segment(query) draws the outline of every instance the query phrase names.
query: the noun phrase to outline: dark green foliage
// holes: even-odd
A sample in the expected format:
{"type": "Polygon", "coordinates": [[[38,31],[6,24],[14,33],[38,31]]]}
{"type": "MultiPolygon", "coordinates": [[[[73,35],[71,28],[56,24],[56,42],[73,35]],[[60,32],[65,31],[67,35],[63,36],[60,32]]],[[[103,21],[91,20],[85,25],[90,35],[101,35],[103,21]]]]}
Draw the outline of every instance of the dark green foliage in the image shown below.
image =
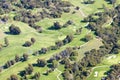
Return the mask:
{"type": "Polygon", "coordinates": [[[43,67],[47,64],[46,61],[47,60],[39,59],[37,61],[37,66],[42,67],[43,67]]]}
{"type": "Polygon", "coordinates": [[[73,21],[72,20],[68,20],[63,26],[64,27],[68,27],[68,26],[73,24],[73,21]]]}
{"type": "Polygon", "coordinates": [[[28,54],[24,53],[23,56],[23,61],[27,61],[28,59],[28,54]]]}
{"type": "Polygon", "coordinates": [[[92,4],[96,1],[94,0],[84,0],[84,3],[87,4],[92,4]]]}
{"type": "Polygon", "coordinates": [[[27,65],[29,66],[25,68],[25,73],[29,75],[32,74],[33,70],[33,66],[30,64],[27,65]]]}
{"type": "Polygon", "coordinates": [[[20,61],[20,59],[19,55],[15,55],[15,61],[18,62],[20,61]]]}
{"type": "Polygon", "coordinates": [[[59,41],[55,42],[55,43],[58,48],[62,46],[63,46],[63,42],[62,41],[59,41]]]}
{"type": "Polygon", "coordinates": [[[25,47],[29,47],[33,44],[29,41],[26,41],[23,45],[25,47]]]}
{"type": "Polygon", "coordinates": [[[31,38],[31,42],[34,44],[36,42],[35,38],[31,38]]]}
{"type": "Polygon", "coordinates": [[[53,26],[54,29],[57,30],[62,28],[62,27],[59,22],[55,22],[53,26]]]}
{"type": "Polygon", "coordinates": [[[6,80],[18,80],[18,79],[17,75],[14,75],[14,74],[10,76],[11,77],[6,80]]]}
{"type": "Polygon", "coordinates": [[[41,55],[41,53],[44,54],[48,51],[47,48],[41,48],[40,53],[41,55]]]}
{"type": "Polygon", "coordinates": [[[36,72],[33,77],[35,80],[39,80],[40,78],[40,73],[38,72],[36,72]]]}
{"type": "Polygon", "coordinates": [[[4,43],[6,47],[9,45],[9,42],[7,37],[4,38],[4,43]]]}
{"type": "Polygon", "coordinates": [[[63,41],[64,44],[70,43],[73,39],[73,35],[67,35],[65,39],[63,41]]]}
{"type": "Polygon", "coordinates": [[[17,35],[21,33],[21,32],[20,28],[15,26],[15,25],[12,24],[9,28],[10,33],[14,35],[17,35]]]}
{"type": "Polygon", "coordinates": [[[8,60],[5,64],[5,68],[9,68],[11,66],[11,62],[9,61],[8,60]]]}
{"type": "Polygon", "coordinates": [[[12,66],[13,65],[15,64],[15,60],[11,60],[10,62],[12,66]]]}

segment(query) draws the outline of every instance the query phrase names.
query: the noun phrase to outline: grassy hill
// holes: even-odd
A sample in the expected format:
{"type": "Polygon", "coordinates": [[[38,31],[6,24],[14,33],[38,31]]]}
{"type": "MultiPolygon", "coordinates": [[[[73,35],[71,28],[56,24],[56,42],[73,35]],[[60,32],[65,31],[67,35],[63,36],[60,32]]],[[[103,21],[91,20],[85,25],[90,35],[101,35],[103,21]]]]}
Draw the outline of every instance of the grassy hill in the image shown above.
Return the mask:
{"type": "MultiPolygon", "coordinates": [[[[94,4],[82,4],[83,0],[65,0],[63,1],[68,1],[74,5],[74,6],[78,6],[81,8],[78,10],[74,10],[75,7],[71,7],[71,11],[68,13],[63,13],[61,17],[62,18],[58,18],[52,19],[46,18],[40,21],[35,23],[43,28],[43,32],[42,33],[38,33],[35,29],[32,28],[27,24],[20,21],[14,21],[13,18],[14,17],[16,13],[12,13],[12,12],[4,14],[6,16],[10,17],[8,21],[6,22],[4,22],[0,21],[0,44],[4,44],[4,37],[7,37],[9,41],[9,46],[7,47],[2,48],[0,51],[0,66],[2,66],[9,60],[14,59],[14,58],[16,54],[22,56],[24,52],[29,54],[29,58],[28,61],[23,62],[19,62],[7,69],[4,69],[0,74],[0,80],[3,80],[7,78],[12,74],[15,74],[19,76],[19,72],[23,70],[30,64],[36,63],[36,61],[38,58],[47,60],[48,59],[52,56],[66,49],[67,47],[82,46],[78,51],[79,54],[77,58],[79,60],[83,58],[84,56],[84,52],[88,51],[92,49],[97,49],[102,45],[102,41],[100,39],[96,39],[96,37],[94,34],[94,32],[89,30],[85,27],[88,24],[80,21],[85,17],[88,16],[88,15],[96,12],[103,11],[102,6],[104,3],[108,8],[112,7],[112,5],[108,4],[105,0],[97,1],[96,0],[94,4]],[[55,45],[55,42],[59,40],[63,40],[68,34],[73,34],[74,37],[73,41],[61,47],[60,49],[51,51],[44,54],[38,56],[34,56],[32,55],[35,51],[39,50],[43,47],[47,47],[55,45]],[[71,20],[75,23],[65,28],[63,28],[59,30],[49,30],[50,27],[54,25],[52,24],[57,21],[61,23],[59,24],[64,24],[69,20],[71,20]],[[9,31],[9,27],[12,23],[13,24],[19,27],[21,30],[22,31],[20,35],[13,35],[4,33],[9,31]],[[36,40],[35,44],[34,44],[30,47],[25,47],[21,46],[23,45],[25,41],[30,40],[33,36],[36,40]],[[95,39],[88,41],[90,42],[85,42],[80,39],[83,39],[84,38],[86,34],[91,34],[94,38],[95,39]],[[80,35],[75,35],[76,30],[82,27],[82,31],[80,35]],[[73,15],[72,13],[75,11],[75,12],[73,15]]],[[[93,67],[91,75],[86,79],[89,80],[100,80],[101,77],[105,76],[104,73],[105,72],[109,69],[109,66],[116,62],[115,61],[118,63],[119,59],[119,55],[115,55],[117,56],[117,58],[106,60],[106,57],[102,62],[102,63],[95,67],[93,67]],[[94,77],[95,70],[96,71],[98,71],[98,77],[94,77]]],[[[58,80],[59,77],[62,80],[63,80],[63,78],[59,71],[63,72],[64,70],[64,66],[60,64],[59,65],[58,70],[56,70],[51,73],[47,76],[42,74],[43,73],[50,68],[47,67],[47,66],[43,68],[35,67],[34,66],[34,71],[32,74],[32,75],[36,72],[40,72],[41,74],[40,80],[58,80]]],[[[1,18],[4,15],[0,15],[1,18]]],[[[117,4],[120,3],[119,1],[117,4]]]]}

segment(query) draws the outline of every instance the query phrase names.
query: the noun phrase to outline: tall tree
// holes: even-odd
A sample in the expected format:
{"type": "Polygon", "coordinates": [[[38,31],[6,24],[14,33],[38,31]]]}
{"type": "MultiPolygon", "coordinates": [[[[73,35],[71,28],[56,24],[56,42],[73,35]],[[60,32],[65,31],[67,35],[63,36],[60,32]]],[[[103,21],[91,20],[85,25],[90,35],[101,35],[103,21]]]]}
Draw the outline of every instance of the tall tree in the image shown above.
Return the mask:
{"type": "Polygon", "coordinates": [[[14,74],[10,76],[11,77],[7,79],[9,80],[18,80],[18,79],[17,75],[14,75],[14,74]]]}
{"type": "Polygon", "coordinates": [[[15,55],[15,61],[18,62],[20,61],[20,59],[19,55],[15,55]]]}
{"type": "Polygon", "coordinates": [[[8,38],[6,36],[4,39],[5,46],[7,47],[9,44],[8,38]]]}
{"type": "Polygon", "coordinates": [[[25,68],[26,75],[27,74],[32,74],[33,70],[34,70],[32,65],[30,64],[27,65],[29,66],[25,68]]]}
{"type": "Polygon", "coordinates": [[[47,63],[46,64],[46,60],[42,59],[38,59],[37,61],[37,65],[40,67],[44,67],[47,63]]]}
{"type": "Polygon", "coordinates": [[[23,56],[23,60],[26,61],[28,60],[28,54],[24,53],[23,56]]]}

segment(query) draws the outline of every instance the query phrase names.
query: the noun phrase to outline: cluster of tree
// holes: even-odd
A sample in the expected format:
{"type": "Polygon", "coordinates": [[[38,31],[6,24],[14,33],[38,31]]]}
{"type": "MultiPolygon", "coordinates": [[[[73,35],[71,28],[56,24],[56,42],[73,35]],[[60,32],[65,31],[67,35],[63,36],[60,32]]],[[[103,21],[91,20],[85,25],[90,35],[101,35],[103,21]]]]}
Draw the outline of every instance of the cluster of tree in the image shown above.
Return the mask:
{"type": "Polygon", "coordinates": [[[60,18],[62,14],[62,12],[64,12],[68,13],[70,10],[70,8],[69,7],[73,5],[67,1],[57,0],[46,0],[42,1],[34,0],[35,1],[31,0],[20,0],[20,2],[15,4],[15,6],[19,6],[17,7],[22,8],[22,10],[18,12],[20,13],[14,17],[14,20],[21,21],[29,24],[30,26],[31,27],[35,29],[39,32],[42,32],[42,28],[39,26],[35,25],[35,22],[37,22],[45,18],[60,18]],[[23,8],[28,9],[41,8],[42,10],[41,12],[37,11],[39,12],[33,14],[30,10],[28,11],[23,9],[23,8]],[[53,6],[55,7],[52,7],[53,6]]]}
{"type": "Polygon", "coordinates": [[[103,77],[102,80],[119,80],[120,78],[120,64],[117,64],[113,65],[109,68],[112,68],[106,73],[107,75],[107,77],[103,77]]]}
{"type": "Polygon", "coordinates": [[[25,75],[29,75],[32,74],[33,70],[34,70],[32,64],[28,64],[28,67],[25,68],[25,75]]]}
{"type": "Polygon", "coordinates": [[[86,34],[84,38],[83,37],[83,41],[87,42],[93,39],[93,36],[90,34],[86,34]]]}
{"type": "Polygon", "coordinates": [[[56,6],[61,7],[67,7],[71,6],[71,3],[70,3],[66,1],[58,0],[60,1],[56,0],[46,0],[42,1],[36,0],[32,1],[34,0],[20,0],[20,3],[16,3],[15,5],[21,8],[30,9],[39,8],[43,8],[43,7],[48,9],[52,7],[50,6],[53,5],[56,7],[56,6]]]}
{"type": "Polygon", "coordinates": [[[55,55],[53,55],[49,60],[48,58],[48,62],[54,64],[55,66],[53,67],[57,66],[56,60],[57,61],[61,63],[62,64],[66,64],[70,62],[68,61],[75,61],[78,55],[78,52],[73,48],[69,47],[59,53],[55,55]]]}
{"type": "Polygon", "coordinates": [[[22,71],[19,74],[22,77],[20,78],[21,80],[28,80],[28,79],[32,79],[32,80],[39,80],[40,79],[40,72],[36,72],[34,73],[34,67],[33,64],[28,64],[28,67],[25,68],[25,70],[22,71]],[[31,77],[28,77],[29,74],[31,77]],[[33,73],[34,73],[34,74],[33,73]],[[33,74],[33,75],[32,75],[33,74]]]}
{"type": "Polygon", "coordinates": [[[72,20],[68,20],[65,24],[61,25],[59,22],[55,22],[51,28],[49,29],[53,29],[58,30],[62,28],[68,27],[68,26],[73,24],[73,21],[72,20]]]}
{"type": "Polygon", "coordinates": [[[47,64],[46,60],[42,59],[38,59],[37,62],[37,66],[42,67],[43,67],[47,64]]]}
{"type": "Polygon", "coordinates": [[[56,42],[55,41],[55,46],[50,46],[46,48],[42,47],[44,48],[41,48],[41,50],[39,50],[33,53],[33,55],[44,54],[45,54],[49,51],[52,50],[56,50],[63,46],[63,45],[67,45],[66,44],[71,42],[73,39],[73,35],[67,35],[65,39],[61,41],[62,40],[60,40],[56,42]]]}
{"type": "Polygon", "coordinates": [[[4,0],[0,0],[0,15],[7,13],[8,13],[13,10],[12,3],[10,2],[14,2],[12,0],[10,1],[6,0],[8,1],[4,0]]]}
{"type": "Polygon", "coordinates": [[[20,28],[12,24],[9,28],[10,34],[17,35],[19,35],[21,32],[20,28]]]}
{"type": "Polygon", "coordinates": [[[19,80],[17,76],[17,75],[12,74],[9,79],[8,77],[7,80],[19,80]]]}
{"type": "Polygon", "coordinates": [[[9,45],[9,41],[7,37],[5,37],[4,40],[4,44],[0,44],[0,51],[3,47],[7,47],[9,45]]]}
{"type": "Polygon", "coordinates": [[[38,72],[36,72],[33,77],[32,79],[39,80],[40,78],[40,73],[38,72]]]}
{"type": "Polygon", "coordinates": [[[35,43],[36,42],[35,38],[31,38],[31,41],[26,41],[23,45],[23,46],[28,47],[29,47],[35,43]]]}
{"type": "Polygon", "coordinates": [[[4,68],[8,68],[15,64],[16,63],[20,61],[27,61],[28,59],[28,54],[24,53],[21,57],[19,55],[15,55],[15,58],[11,60],[9,60],[5,63],[4,68]]]}
{"type": "Polygon", "coordinates": [[[84,4],[92,4],[96,1],[94,0],[83,0],[84,2],[84,4]]]}

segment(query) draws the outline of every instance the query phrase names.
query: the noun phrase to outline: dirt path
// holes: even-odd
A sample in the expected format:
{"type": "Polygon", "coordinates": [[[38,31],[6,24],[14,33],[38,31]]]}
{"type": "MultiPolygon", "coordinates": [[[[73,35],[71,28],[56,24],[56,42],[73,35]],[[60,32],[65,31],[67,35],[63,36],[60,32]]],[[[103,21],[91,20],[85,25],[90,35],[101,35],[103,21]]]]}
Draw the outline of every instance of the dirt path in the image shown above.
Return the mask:
{"type": "Polygon", "coordinates": [[[56,68],[56,72],[57,71],[60,73],[57,75],[57,79],[60,80],[62,80],[58,77],[60,76],[62,72],[56,68]]]}
{"type": "Polygon", "coordinates": [[[85,15],[84,13],[80,8],[79,11],[83,17],[86,17],[86,13],[85,15]]]}

